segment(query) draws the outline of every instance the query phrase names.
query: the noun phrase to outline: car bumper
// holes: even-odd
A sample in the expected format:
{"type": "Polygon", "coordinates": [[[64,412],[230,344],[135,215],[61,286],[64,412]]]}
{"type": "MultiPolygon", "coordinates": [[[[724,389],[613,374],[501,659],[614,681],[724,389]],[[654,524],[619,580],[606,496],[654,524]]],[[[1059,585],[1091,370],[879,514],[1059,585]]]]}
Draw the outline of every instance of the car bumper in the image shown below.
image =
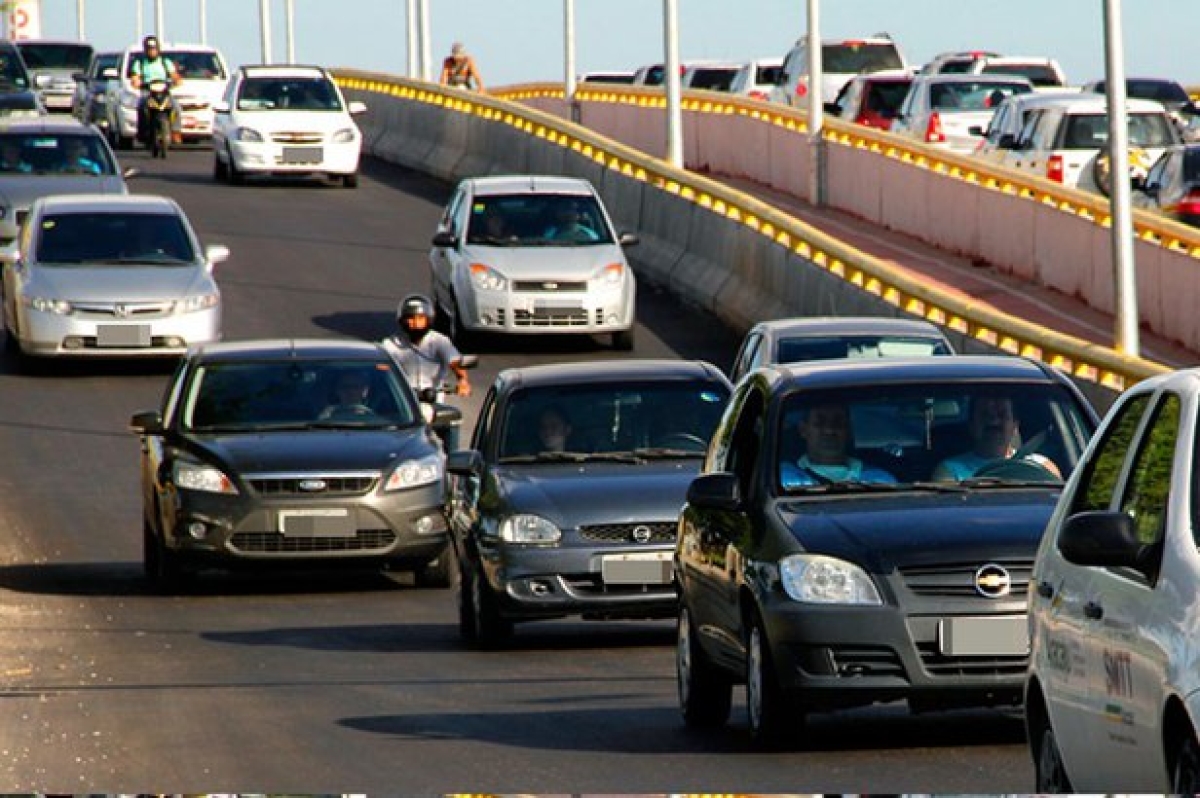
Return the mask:
{"type": "Polygon", "coordinates": [[[190,345],[220,341],[221,335],[221,308],[212,308],[202,311],[142,320],[118,320],[111,316],[104,320],[84,318],[77,313],[67,316],[24,309],[18,337],[22,352],[39,357],[67,356],[72,357],[149,357],[182,355],[190,345]]]}
{"type": "Polygon", "coordinates": [[[438,484],[383,495],[377,491],[365,495],[315,498],[310,495],[226,495],[180,490],[174,495],[172,518],[164,534],[166,546],[187,560],[225,567],[328,563],[357,564],[398,564],[412,566],[427,563],[445,551],[449,541],[442,505],[442,486],[438,484]]]}
{"type": "Polygon", "coordinates": [[[671,578],[671,556],[674,549],[661,546],[578,548],[500,546],[482,553],[483,569],[492,591],[499,597],[501,613],[512,620],[560,617],[566,615],[603,618],[647,618],[670,617],[676,613],[677,597],[671,578]]]}
{"type": "MultiPolygon", "coordinates": [[[[762,611],[780,688],[805,707],[818,710],[866,705],[904,699],[915,709],[1019,704],[1029,655],[1011,650],[990,653],[954,651],[947,635],[948,618],[983,617],[983,613],[956,616],[948,614],[906,615],[895,607],[816,607],[778,598],[762,611]]],[[[1009,602],[986,613],[989,620],[1001,619],[1007,630],[1024,629],[1027,621],[1023,602],[1009,602]]]]}
{"type": "Polygon", "coordinates": [[[627,278],[620,287],[595,289],[579,292],[472,291],[467,293],[462,326],[472,331],[520,334],[567,333],[602,333],[626,331],[634,327],[634,282],[627,278]]]}
{"type": "Polygon", "coordinates": [[[359,141],[343,143],[325,143],[321,145],[284,145],[273,142],[250,142],[230,141],[230,150],[236,169],[243,173],[256,174],[307,174],[320,173],[344,175],[357,173],[359,164],[361,145],[359,141]]]}

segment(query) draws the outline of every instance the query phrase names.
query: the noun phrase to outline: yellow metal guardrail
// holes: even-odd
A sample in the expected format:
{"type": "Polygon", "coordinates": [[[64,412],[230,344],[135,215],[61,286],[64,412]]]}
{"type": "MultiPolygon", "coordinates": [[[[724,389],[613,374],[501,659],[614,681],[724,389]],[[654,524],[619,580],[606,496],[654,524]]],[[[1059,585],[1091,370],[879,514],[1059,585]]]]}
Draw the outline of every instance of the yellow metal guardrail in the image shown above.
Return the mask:
{"type": "MultiPolygon", "coordinates": [[[[1079,379],[1119,392],[1143,378],[1169,370],[1166,366],[1137,358],[1003,314],[988,306],[925,285],[907,273],[831,237],[772,206],[718,182],[673,166],[559,117],[515,105],[513,100],[534,96],[523,92],[545,90],[530,86],[504,91],[488,96],[407,79],[340,69],[336,76],[342,87],[437,106],[504,124],[595,161],[606,168],[688,200],[709,211],[745,225],[802,258],[903,311],[1009,353],[1041,360],[1079,379]]],[[[635,102],[653,102],[649,91],[635,102]]]]}

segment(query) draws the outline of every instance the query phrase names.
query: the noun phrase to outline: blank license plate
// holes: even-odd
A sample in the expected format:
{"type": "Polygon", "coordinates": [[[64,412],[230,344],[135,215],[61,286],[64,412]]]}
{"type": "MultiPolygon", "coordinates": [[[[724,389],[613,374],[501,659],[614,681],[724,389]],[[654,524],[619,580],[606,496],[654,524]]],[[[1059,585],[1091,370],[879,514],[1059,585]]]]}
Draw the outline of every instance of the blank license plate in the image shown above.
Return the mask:
{"type": "Polygon", "coordinates": [[[636,554],[612,555],[604,557],[601,564],[602,576],[605,583],[610,584],[668,584],[672,581],[671,552],[653,552],[636,554]]]}
{"type": "Polygon", "coordinates": [[[949,656],[1023,656],[1029,653],[1028,622],[1024,616],[1012,617],[967,617],[942,619],[939,629],[939,648],[942,654],[949,656]]]}
{"type": "Polygon", "coordinates": [[[319,147],[284,147],[282,153],[282,162],[286,164],[318,164],[322,162],[323,158],[323,148],[319,147]]]}
{"type": "Polygon", "coordinates": [[[97,345],[101,347],[149,347],[152,342],[151,329],[150,325],[140,324],[128,324],[124,325],[98,325],[97,330],[97,345]]]}
{"type": "Polygon", "coordinates": [[[356,533],[355,524],[348,510],[343,508],[316,508],[318,509],[288,510],[278,512],[279,532],[285,536],[292,537],[353,537],[356,533]]]}

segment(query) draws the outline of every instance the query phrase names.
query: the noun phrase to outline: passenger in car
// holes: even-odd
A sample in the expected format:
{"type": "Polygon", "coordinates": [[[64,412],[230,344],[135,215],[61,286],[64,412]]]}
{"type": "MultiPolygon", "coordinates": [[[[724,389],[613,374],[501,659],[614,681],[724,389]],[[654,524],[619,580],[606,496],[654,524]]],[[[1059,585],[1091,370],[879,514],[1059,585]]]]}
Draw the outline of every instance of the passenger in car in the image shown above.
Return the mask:
{"type": "MultiPolygon", "coordinates": [[[[934,481],[961,481],[973,477],[985,465],[1014,457],[1018,452],[1020,429],[1011,398],[1006,396],[982,396],[972,399],[968,427],[972,443],[971,449],[958,455],[946,458],[936,466],[931,476],[934,481]]],[[[1035,453],[1030,453],[1022,456],[1054,475],[1061,477],[1058,467],[1048,457],[1035,453]]]]}
{"type": "Polygon", "coordinates": [[[818,404],[808,409],[798,425],[798,431],[806,450],[796,461],[783,461],[780,466],[782,484],[784,488],[848,482],[896,483],[895,477],[887,471],[867,464],[849,454],[854,442],[848,408],[840,404],[818,404]]]}
{"type": "Polygon", "coordinates": [[[543,409],[539,417],[538,426],[539,450],[545,452],[562,452],[567,450],[567,441],[573,431],[567,413],[560,405],[554,404],[543,409]]]}

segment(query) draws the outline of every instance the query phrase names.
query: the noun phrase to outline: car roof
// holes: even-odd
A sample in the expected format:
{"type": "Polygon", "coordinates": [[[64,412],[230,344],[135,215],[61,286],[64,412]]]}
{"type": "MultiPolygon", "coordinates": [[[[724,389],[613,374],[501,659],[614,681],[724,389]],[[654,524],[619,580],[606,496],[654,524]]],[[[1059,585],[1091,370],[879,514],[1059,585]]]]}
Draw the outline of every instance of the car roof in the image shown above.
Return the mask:
{"type": "Polygon", "coordinates": [[[1036,382],[1059,385],[1067,379],[1043,364],[1026,358],[1001,355],[957,355],[948,357],[928,357],[824,360],[766,366],[752,373],[767,373],[774,382],[807,388],[833,388],[866,387],[879,384],[916,383],[932,381],[973,383],[991,381],[1036,382]]]}
{"type": "Polygon", "coordinates": [[[117,211],[136,213],[158,213],[179,211],[180,207],[172,198],[160,195],[138,194],[114,194],[82,193],[53,195],[43,197],[38,200],[44,213],[50,211],[71,213],[117,211]]]}
{"type": "Polygon", "coordinates": [[[86,134],[103,136],[98,130],[90,125],[86,125],[74,117],[52,117],[21,118],[5,121],[0,127],[0,133],[14,133],[29,134],[33,133],[52,134],[64,133],[69,134],[86,134]]]}
{"type": "Polygon", "coordinates": [[[386,350],[378,343],[354,339],[280,338],[264,338],[233,341],[224,341],[198,345],[189,350],[188,359],[239,361],[249,361],[265,359],[360,359],[366,361],[391,360],[386,350]]]}
{"type": "Polygon", "coordinates": [[[586,361],[545,364],[505,369],[499,375],[497,381],[509,389],[516,388],[635,381],[672,381],[686,379],[703,379],[722,383],[728,386],[728,380],[716,366],[705,361],[664,359],[622,359],[602,361],[586,361]]]}
{"type": "Polygon", "coordinates": [[[59,39],[45,38],[33,38],[29,39],[17,39],[16,43],[18,47],[29,44],[35,45],[39,44],[43,44],[59,46],[66,45],[77,46],[81,48],[89,48],[95,50],[93,44],[75,39],[69,39],[63,38],[59,39]]]}
{"type": "Polygon", "coordinates": [[[244,65],[239,68],[247,77],[324,77],[328,74],[324,68],[313,65],[276,65],[262,64],[260,65],[244,65]]]}
{"type": "Polygon", "coordinates": [[[897,333],[923,335],[940,338],[945,337],[940,329],[931,323],[920,319],[877,317],[842,317],[828,316],[779,319],[761,322],[755,325],[755,330],[768,331],[777,336],[805,334],[818,335],[851,335],[856,334],[869,335],[897,333]]]}
{"type": "Polygon", "coordinates": [[[475,195],[535,193],[594,195],[595,193],[591,183],[585,179],[548,175],[530,175],[499,175],[471,178],[467,181],[475,195]]]}
{"type": "Polygon", "coordinates": [[[995,83],[999,84],[1024,83],[1032,85],[1028,79],[1022,76],[1016,75],[947,73],[937,73],[935,74],[920,74],[914,77],[914,82],[931,83],[995,83]]]}

